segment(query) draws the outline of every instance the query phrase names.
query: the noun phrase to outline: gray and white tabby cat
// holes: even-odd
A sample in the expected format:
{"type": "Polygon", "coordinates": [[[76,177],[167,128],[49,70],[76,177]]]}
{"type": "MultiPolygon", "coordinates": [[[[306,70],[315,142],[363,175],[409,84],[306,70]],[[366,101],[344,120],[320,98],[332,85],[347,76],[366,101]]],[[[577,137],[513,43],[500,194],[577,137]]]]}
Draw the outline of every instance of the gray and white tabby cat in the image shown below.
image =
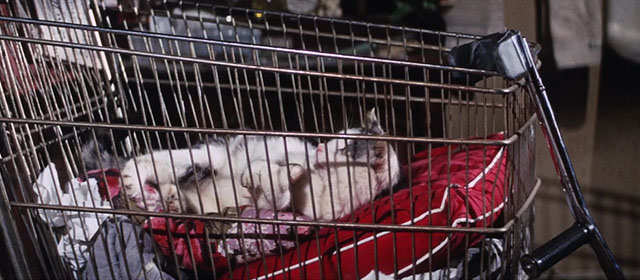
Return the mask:
{"type": "MultiPolygon", "coordinates": [[[[374,199],[379,192],[392,186],[399,181],[399,164],[394,150],[386,141],[345,139],[334,139],[316,146],[300,138],[287,137],[235,136],[227,140],[218,140],[191,150],[185,149],[156,151],[128,160],[121,172],[126,193],[131,197],[142,192],[141,183],[151,183],[158,186],[167,209],[174,212],[219,213],[225,208],[246,205],[255,205],[258,209],[281,210],[290,208],[296,212],[321,220],[332,220],[340,218],[374,199]]],[[[350,128],[339,132],[343,134],[384,135],[373,109],[368,113],[365,125],[359,128],[350,128]]]]}

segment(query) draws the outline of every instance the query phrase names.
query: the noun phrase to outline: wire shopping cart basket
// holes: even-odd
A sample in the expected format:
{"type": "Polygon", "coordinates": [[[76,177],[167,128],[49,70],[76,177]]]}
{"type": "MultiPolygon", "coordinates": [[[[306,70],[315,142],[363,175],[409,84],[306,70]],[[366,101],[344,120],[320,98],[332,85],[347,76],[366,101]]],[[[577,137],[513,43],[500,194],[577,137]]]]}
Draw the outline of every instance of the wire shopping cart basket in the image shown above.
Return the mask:
{"type": "Polygon", "coordinates": [[[476,36],[182,1],[145,2],[77,1],[60,8],[39,0],[29,4],[17,1],[1,5],[0,30],[0,105],[2,126],[0,223],[11,271],[17,278],[271,279],[434,278],[523,278],[527,272],[534,277],[575,248],[590,241],[611,278],[623,277],[585,207],[531,56],[539,50],[515,33],[507,33],[490,42],[496,54],[459,65],[472,52],[464,47],[483,41],[476,36]],[[552,244],[530,253],[534,199],[541,182],[535,177],[535,140],[536,108],[550,140],[577,219],[576,225],[552,244]],[[497,68],[476,69],[478,60],[499,62],[497,68]]]}

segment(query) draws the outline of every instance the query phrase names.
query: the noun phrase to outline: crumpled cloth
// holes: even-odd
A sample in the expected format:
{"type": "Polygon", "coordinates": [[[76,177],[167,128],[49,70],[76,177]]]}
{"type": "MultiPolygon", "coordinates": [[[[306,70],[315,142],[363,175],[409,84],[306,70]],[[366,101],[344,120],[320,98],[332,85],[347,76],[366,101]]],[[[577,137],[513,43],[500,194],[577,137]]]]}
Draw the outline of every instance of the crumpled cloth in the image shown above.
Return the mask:
{"type": "MultiPolygon", "coordinates": [[[[303,236],[311,234],[311,228],[307,226],[298,226],[267,224],[241,223],[234,223],[227,233],[235,238],[226,237],[225,241],[226,245],[226,251],[221,243],[217,250],[224,256],[233,257],[237,263],[243,263],[259,259],[263,256],[267,256],[279,254],[280,250],[285,251],[296,247],[295,236],[303,236]],[[244,238],[240,238],[240,229],[241,227],[244,238]]],[[[268,210],[256,209],[252,207],[247,207],[242,211],[241,218],[258,218],[266,220],[274,220],[276,216],[275,212],[268,210]]],[[[306,216],[297,214],[290,212],[277,212],[277,220],[292,220],[305,221],[313,220],[306,216]]]]}
{"type": "MultiPolygon", "coordinates": [[[[505,7],[503,0],[485,0],[481,1],[473,0],[455,0],[451,6],[443,12],[443,17],[446,23],[446,31],[449,32],[483,35],[503,31],[505,24],[504,11],[505,7]]],[[[447,47],[454,47],[458,42],[458,38],[452,37],[448,37],[445,42],[447,47]]]]}
{"type": "MultiPolygon", "coordinates": [[[[144,189],[145,190],[144,195],[140,192],[139,192],[126,198],[120,183],[120,173],[118,169],[107,169],[103,170],[93,170],[87,172],[87,177],[97,180],[101,196],[105,198],[109,195],[111,196],[114,203],[114,208],[121,209],[127,208],[126,204],[128,199],[132,204],[131,207],[136,207],[140,209],[155,212],[164,212],[164,207],[158,190],[149,184],[145,184],[144,189]]],[[[85,174],[81,174],[78,179],[81,181],[86,181],[85,174]]]]}
{"type": "Polygon", "coordinates": [[[115,220],[111,219],[106,220],[102,225],[102,234],[96,236],[89,251],[91,258],[96,262],[88,261],[83,274],[83,279],[165,279],[170,280],[174,278],[160,270],[153,248],[153,240],[149,234],[138,225],[133,223],[130,219],[122,217],[115,220]]]}
{"type": "Polygon", "coordinates": [[[602,1],[598,0],[555,0],[549,2],[550,25],[553,47],[554,58],[559,69],[565,69],[599,64],[601,60],[601,52],[603,35],[602,18],[602,1]]]}
{"type": "MultiPolygon", "coordinates": [[[[170,258],[175,260],[180,268],[187,269],[196,269],[219,275],[228,270],[230,265],[247,262],[261,258],[262,255],[267,256],[278,254],[280,249],[286,251],[295,248],[295,234],[299,237],[302,242],[311,232],[311,227],[282,225],[242,223],[203,222],[199,220],[166,219],[158,217],[151,219],[151,228],[145,223],[145,229],[151,232],[156,243],[164,255],[170,258]],[[238,230],[241,225],[245,239],[240,238],[238,230]],[[209,239],[205,238],[205,234],[209,234],[209,239]],[[258,238],[261,232],[263,239],[258,238]]],[[[248,218],[275,219],[275,212],[267,210],[260,210],[250,207],[244,207],[240,216],[235,212],[234,208],[227,208],[221,215],[248,218]]],[[[295,213],[287,212],[279,212],[277,216],[279,220],[293,220],[295,213]]],[[[312,218],[295,214],[296,220],[308,221],[312,218]]]]}
{"type": "MultiPolygon", "coordinates": [[[[83,268],[89,257],[87,250],[87,243],[94,236],[100,225],[109,215],[97,213],[53,210],[38,209],[39,216],[53,227],[66,227],[68,232],[60,241],[57,246],[59,254],[72,270],[77,271],[83,268]]],[[[101,197],[97,183],[95,179],[83,181],[76,179],[69,181],[65,188],[69,192],[62,192],[57,170],[55,164],[50,163],[39,176],[32,188],[36,196],[36,201],[41,204],[73,206],[100,208],[111,208],[109,201],[101,197]]]]}
{"type": "Polygon", "coordinates": [[[151,233],[158,247],[164,255],[175,261],[179,268],[192,270],[196,269],[216,274],[226,271],[229,266],[227,259],[216,250],[218,241],[217,239],[213,238],[208,239],[204,237],[206,233],[213,234],[220,234],[214,230],[205,230],[206,224],[199,220],[186,220],[156,217],[151,219],[151,229],[148,223],[144,224],[145,229],[151,233]],[[210,264],[213,263],[213,268],[210,264]],[[191,256],[192,252],[193,258],[191,256]]]}

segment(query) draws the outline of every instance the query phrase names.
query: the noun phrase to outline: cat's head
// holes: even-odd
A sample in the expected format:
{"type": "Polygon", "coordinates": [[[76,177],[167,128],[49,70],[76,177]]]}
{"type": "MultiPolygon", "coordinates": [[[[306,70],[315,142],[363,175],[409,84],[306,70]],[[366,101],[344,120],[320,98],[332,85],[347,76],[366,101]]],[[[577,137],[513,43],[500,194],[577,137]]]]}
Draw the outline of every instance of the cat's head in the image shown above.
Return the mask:
{"type": "MultiPolygon", "coordinates": [[[[386,141],[378,140],[342,139],[333,139],[324,144],[319,144],[315,153],[316,162],[315,169],[321,169],[333,166],[337,166],[370,167],[376,174],[377,181],[379,187],[389,187],[396,183],[399,179],[399,166],[397,156],[391,144],[386,141]]],[[[380,136],[385,134],[378,120],[375,108],[367,113],[365,122],[361,127],[355,128],[349,128],[339,132],[339,134],[362,135],[380,136]]]]}

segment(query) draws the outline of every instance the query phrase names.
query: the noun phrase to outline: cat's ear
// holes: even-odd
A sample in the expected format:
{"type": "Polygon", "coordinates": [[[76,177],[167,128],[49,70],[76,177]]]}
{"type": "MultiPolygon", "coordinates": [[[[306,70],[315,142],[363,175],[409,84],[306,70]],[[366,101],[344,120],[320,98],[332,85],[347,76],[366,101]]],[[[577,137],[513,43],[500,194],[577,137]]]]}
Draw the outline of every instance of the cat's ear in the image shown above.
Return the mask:
{"type": "Polygon", "coordinates": [[[368,132],[368,133],[376,135],[382,135],[384,132],[381,127],[379,122],[378,119],[375,107],[374,108],[370,110],[367,114],[366,121],[366,128],[368,132]]]}
{"type": "Polygon", "coordinates": [[[289,177],[290,183],[295,183],[303,177],[304,177],[305,171],[302,165],[298,164],[289,164],[289,177]]]}

